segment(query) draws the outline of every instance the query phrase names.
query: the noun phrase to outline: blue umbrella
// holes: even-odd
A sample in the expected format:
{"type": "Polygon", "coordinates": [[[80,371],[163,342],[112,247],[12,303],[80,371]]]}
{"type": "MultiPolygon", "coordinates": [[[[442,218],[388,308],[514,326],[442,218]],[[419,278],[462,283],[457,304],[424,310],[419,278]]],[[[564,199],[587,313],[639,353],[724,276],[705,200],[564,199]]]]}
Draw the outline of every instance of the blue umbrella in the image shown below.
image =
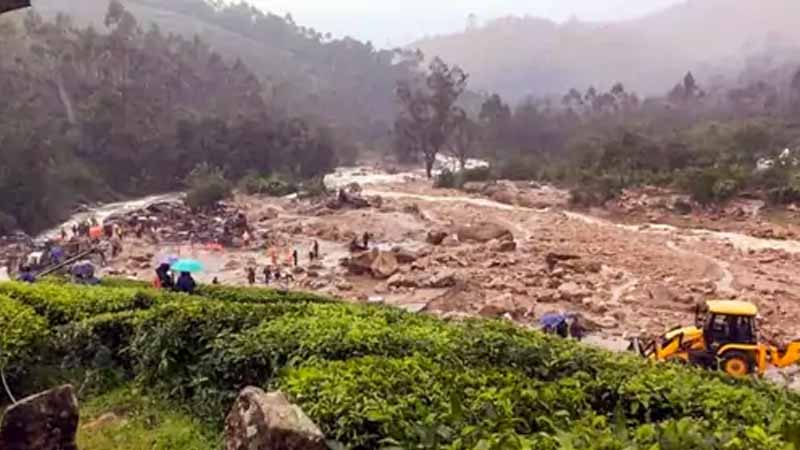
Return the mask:
{"type": "Polygon", "coordinates": [[[199,261],[192,259],[182,259],[175,262],[171,265],[171,270],[174,272],[186,272],[193,273],[200,272],[204,270],[203,264],[199,261]]]}

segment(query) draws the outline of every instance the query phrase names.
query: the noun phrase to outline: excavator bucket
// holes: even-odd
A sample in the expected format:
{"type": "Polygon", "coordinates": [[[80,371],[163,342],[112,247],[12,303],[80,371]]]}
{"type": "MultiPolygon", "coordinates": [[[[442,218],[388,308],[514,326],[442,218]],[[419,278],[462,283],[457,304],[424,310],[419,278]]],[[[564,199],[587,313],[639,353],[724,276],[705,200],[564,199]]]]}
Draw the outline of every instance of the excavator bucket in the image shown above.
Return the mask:
{"type": "Polygon", "coordinates": [[[0,14],[2,14],[16,10],[32,6],[30,0],[0,0],[0,14]]]}

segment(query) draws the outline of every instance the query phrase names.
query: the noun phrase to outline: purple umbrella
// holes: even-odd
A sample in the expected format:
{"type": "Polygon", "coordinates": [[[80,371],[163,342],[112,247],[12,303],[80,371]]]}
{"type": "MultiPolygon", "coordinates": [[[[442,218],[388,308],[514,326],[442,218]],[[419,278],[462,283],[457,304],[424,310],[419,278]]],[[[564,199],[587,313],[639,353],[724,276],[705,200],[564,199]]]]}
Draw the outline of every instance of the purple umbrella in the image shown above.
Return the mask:
{"type": "Polygon", "coordinates": [[[178,256],[170,255],[163,258],[162,257],[161,263],[170,266],[177,262],[179,260],[178,256]]]}

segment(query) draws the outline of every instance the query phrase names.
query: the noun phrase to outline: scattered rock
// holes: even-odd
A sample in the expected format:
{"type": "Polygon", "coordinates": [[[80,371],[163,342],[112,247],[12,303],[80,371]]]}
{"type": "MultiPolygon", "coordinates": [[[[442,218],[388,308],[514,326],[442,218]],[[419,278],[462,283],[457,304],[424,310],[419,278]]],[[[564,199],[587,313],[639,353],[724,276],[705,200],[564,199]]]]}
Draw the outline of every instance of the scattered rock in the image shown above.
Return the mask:
{"type": "Polygon", "coordinates": [[[574,301],[577,300],[579,301],[591,295],[590,291],[582,287],[575,282],[570,281],[559,286],[558,290],[563,299],[574,301]]]}
{"type": "Polygon", "coordinates": [[[78,402],[72,386],[66,385],[24,399],[7,409],[0,424],[0,449],[7,450],[78,450],[75,440],[79,422],[79,415],[78,402]]]}
{"type": "Polygon", "coordinates": [[[290,403],[282,392],[266,393],[259,388],[247,387],[240,394],[226,420],[225,429],[225,450],[327,450],[324,436],[320,430],[303,412],[299,407],[290,403]]]}
{"type": "Polygon", "coordinates": [[[418,283],[417,280],[404,274],[398,273],[389,278],[387,282],[387,286],[391,288],[397,288],[401,287],[414,288],[418,287],[418,283]]]}
{"type": "Polygon", "coordinates": [[[449,288],[455,286],[457,282],[457,278],[454,272],[445,270],[445,271],[438,272],[432,275],[423,283],[421,287],[430,288],[440,289],[449,288]]]}
{"type": "Polygon", "coordinates": [[[500,241],[495,241],[491,246],[491,250],[495,252],[501,252],[505,253],[509,252],[513,252],[517,250],[517,243],[513,240],[504,240],[500,241]]]}
{"type": "Polygon", "coordinates": [[[494,240],[510,239],[513,240],[513,233],[507,228],[499,224],[492,222],[482,222],[467,226],[462,226],[457,229],[457,234],[459,241],[464,242],[475,241],[473,242],[485,243],[494,240]]]}
{"type": "Polygon", "coordinates": [[[396,248],[392,250],[392,251],[398,263],[403,264],[410,264],[416,261],[418,258],[417,254],[411,251],[400,248],[396,248]]]}
{"type": "Polygon", "coordinates": [[[445,239],[442,241],[441,245],[445,247],[458,247],[461,243],[458,237],[454,235],[447,235],[445,239]]]}
{"type": "Polygon", "coordinates": [[[668,303],[672,303],[678,300],[678,296],[671,290],[666,286],[661,284],[657,284],[651,287],[650,287],[648,291],[650,299],[663,304],[668,303]]]}
{"type": "Polygon", "coordinates": [[[555,303],[561,300],[561,295],[559,291],[552,289],[548,289],[538,293],[536,297],[537,301],[541,303],[555,303]]]}
{"type": "Polygon", "coordinates": [[[353,285],[350,283],[344,280],[337,282],[336,287],[341,291],[343,291],[348,292],[353,290],[353,285]]]}
{"type": "Polygon", "coordinates": [[[441,245],[447,236],[448,238],[448,233],[443,231],[429,231],[427,235],[427,242],[432,245],[441,245]]]}
{"type": "Polygon", "coordinates": [[[497,318],[502,317],[507,314],[511,314],[513,316],[518,313],[515,301],[513,295],[509,294],[504,294],[488,301],[479,311],[478,314],[483,317],[492,318],[497,318]]]}
{"type": "Polygon", "coordinates": [[[572,261],[578,260],[581,258],[577,255],[554,253],[548,253],[545,257],[546,263],[550,271],[553,271],[559,262],[572,261]]]}

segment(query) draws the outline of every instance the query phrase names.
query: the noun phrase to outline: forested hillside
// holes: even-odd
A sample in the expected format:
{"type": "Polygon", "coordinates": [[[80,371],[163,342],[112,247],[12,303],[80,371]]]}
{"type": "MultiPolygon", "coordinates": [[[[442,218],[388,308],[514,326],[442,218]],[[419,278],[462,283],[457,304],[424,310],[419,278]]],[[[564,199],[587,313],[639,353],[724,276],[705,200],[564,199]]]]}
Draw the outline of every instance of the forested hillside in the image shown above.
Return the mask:
{"type": "MultiPolygon", "coordinates": [[[[259,10],[246,3],[197,0],[127,0],[124,5],[137,19],[145,31],[154,23],[165,33],[174,33],[190,39],[196,35],[227,60],[239,58],[262,80],[265,96],[272,107],[284,112],[299,115],[318,115],[333,124],[349,129],[361,139],[383,138],[393,116],[393,90],[395,82],[408,74],[408,65],[397,63],[395,51],[377,50],[371,44],[348,38],[334,38],[329,34],[295,23],[290,16],[282,17],[259,10]]],[[[62,0],[38,0],[34,8],[46,17],[54,17],[59,13],[68,13],[79,23],[102,28],[109,0],[83,0],[66,8],[62,0]]]]}
{"type": "Polygon", "coordinates": [[[252,170],[260,174],[278,173],[297,178],[316,177],[334,165],[339,134],[323,122],[306,119],[275,107],[264,80],[239,59],[224,57],[201,38],[188,38],[165,32],[156,26],[145,27],[120,2],[111,1],[101,27],[75,25],[65,14],[47,21],[35,12],[3,21],[0,30],[0,129],[0,230],[7,231],[19,226],[28,231],[37,231],[68,212],[78,202],[181,188],[184,178],[196,167],[219,167],[233,180],[252,170]]]}

